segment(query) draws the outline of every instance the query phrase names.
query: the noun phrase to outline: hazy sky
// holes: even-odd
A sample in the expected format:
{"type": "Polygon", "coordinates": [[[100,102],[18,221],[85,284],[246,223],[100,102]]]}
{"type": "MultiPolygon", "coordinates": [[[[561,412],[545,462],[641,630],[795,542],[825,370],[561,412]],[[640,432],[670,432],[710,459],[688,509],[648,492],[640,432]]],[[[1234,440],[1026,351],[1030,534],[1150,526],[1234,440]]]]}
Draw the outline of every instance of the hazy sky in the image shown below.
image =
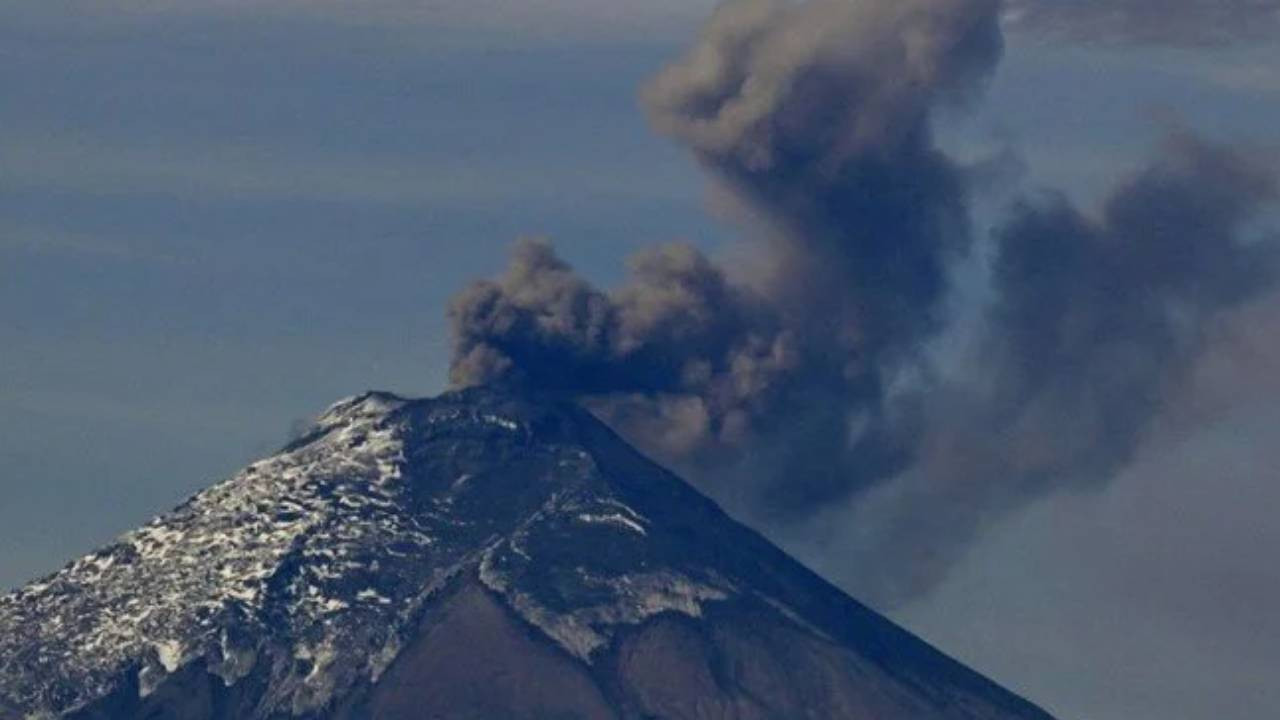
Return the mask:
{"type": "MultiPolygon", "coordinates": [[[[636,105],[636,87],[687,45],[712,3],[655,2],[621,12],[602,0],[372,2],[209,1],[199,12],[167,0],[118,0],[93,4],[0,0],[0,477],[0,587],[18,585],[148,519],[283,442],[291,426],[342,396],[373,387],[420,395],[442,390],[449,353],[443,308],[469,280],[501,269],[507,245],[518,235],[549,235],[563,255],[603,286],[618,281],[624,254],[655,241],[680,238],[721,254],[730,235],[705,209],[703,178],[688,156],[649,131],[636,105]]],[[[1237,387],[1242,363],[1258,377],[1277,375],[1280,304],[1266,304],[1241,322],[1250,329],[1201,369],[1196,403],[1166,421],[1137,464],[1107,490],[1045,500],[991,532],[940,591],[895,615],[931,640],[1064,717],[1097,720],[1251,720],[1280,714],[1280,649],[1277,484],[1280,381],[1237,387]]],[[[1257,41],[1189,42],[1186,27],[1151,27],[1143,3],[1118,4],[1138,9],[1100,44],[1073,32],[1016,31],[986,100],[968,117],[947,118],[940,132],[947,146],[974,159],[1010,146],[1025,161],[1021,187],[1058,186],[1087,203],[1142,156],[1172,119],[1212,135],[1274,146],[1280,139],[1280,47],[1257,41]]],[[[836,581],[852,584],[836,543],[797,550],[836,581]]]]}

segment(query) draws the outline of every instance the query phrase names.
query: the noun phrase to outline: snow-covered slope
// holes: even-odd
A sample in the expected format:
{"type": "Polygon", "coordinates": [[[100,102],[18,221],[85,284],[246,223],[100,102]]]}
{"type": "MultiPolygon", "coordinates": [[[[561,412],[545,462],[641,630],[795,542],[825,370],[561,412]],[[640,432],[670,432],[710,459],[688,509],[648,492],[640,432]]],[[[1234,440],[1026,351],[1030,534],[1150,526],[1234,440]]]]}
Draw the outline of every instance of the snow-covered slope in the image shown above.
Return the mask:
{"type": "Polygon", "coordinates": [[[855,706],[879,718],[1046,718],[1038,710],[941,655],[821,581],[675,477],[647,461],[576,405],[474,388],[423,401],[373,392],[334,404],[306,436],[111,545],[0,600],[0,717],[391,717],[393,707],[411,707],[410,717],[514,717],[512,709],[480,711],[453,697],[448,708],[422,706],[420,674],[443,654],[465,659],[501,630],[507,671],[490,684],[557,662],[556,678],[584,698],[567,717],[855,717],[855,706]],[[810,674],[831,674],[804,697],[787,688],[773,657],[780,642],[810,674]],[[713,679],[673,694],[663,672],[681,665],[714,667],[713,679]],[[550,653],[547,658],[522,660],[523,654],[550,653]]]}

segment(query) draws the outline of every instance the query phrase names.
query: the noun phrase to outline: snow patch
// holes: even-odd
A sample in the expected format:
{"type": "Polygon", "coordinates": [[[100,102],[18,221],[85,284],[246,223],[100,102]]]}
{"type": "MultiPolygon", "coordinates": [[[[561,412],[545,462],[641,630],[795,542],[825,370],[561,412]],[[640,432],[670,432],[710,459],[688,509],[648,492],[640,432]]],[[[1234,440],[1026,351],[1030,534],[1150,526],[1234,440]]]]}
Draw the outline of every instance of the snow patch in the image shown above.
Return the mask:
{"type": "Polygon", "coordinates": [[[585,576],[581,580],[584,585],[596,591],[590,596],[604,599],[570,610],[554,610],[514,582],[509,574],[499,568],[496,559],[501,541],[485,552],[477,576],[488,588],[501,596],[512,610],[580,660],[591,664],[593,652],[609,643],[618,628],[640,624],[661,613],[674,612],[697,618],[702,616],[704,603],[727,600],[735,590],[727,581],[716,577],[712,582],[700,581],[680,573],[666,570],[606,577],[585,576]]]}
{"type": "Polygon", "coordinates": [[[580,522],[590,524],[604,524],[618,526],[636,533],[642,536],[647,536],[647,530],[641,525],[635,521],[619,513],[600,514],[582,513],[575,518],[580,522]]]}
{"type": "Polygon", "coordinates": [[[382,595],[376,590],[372,588],[367,588],[360,591],[356,594],[356,599],[363,602],[372,602],[380,604],[391,604],[390,598],[382,595]]]}
{"type": "Polygon", "coordinates": [[[154,645],[158,661],[167,673],[173,673],[184,663],[184,647],[179,641],[173,640],[159,642],[154,645]]]}
{"type": "Polygon", "coordinates": [[[510,431],[514,432],[520,430],[520,425],[515,421],[499,415],[489,414],[485,414],[480,417],[484,422],[496,425],[510,431]]]}

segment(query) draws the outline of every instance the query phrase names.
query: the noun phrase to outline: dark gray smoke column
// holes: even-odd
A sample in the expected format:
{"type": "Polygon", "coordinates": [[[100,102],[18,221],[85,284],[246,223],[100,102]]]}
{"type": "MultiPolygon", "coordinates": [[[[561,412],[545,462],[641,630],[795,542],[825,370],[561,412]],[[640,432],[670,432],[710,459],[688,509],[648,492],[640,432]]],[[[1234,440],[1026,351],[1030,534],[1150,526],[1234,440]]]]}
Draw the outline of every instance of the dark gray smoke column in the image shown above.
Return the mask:
{"type": "Polygon", "coordinates": [[[611,295],[589,288],[539,243],[522,243],[507,276],[468,289],[451,310],[458,342],[452,377],[456,384],[515,381],[590,397],[595,407],[641,444],[680,464],[724,467],[752,453],[752,494],[759,488],[763,509],[794,516],[898,472],[911,455],[902,418],[891,418],[887,387],[916,366],[920,347],[942,324],[939,305],[947,289],[948,268],[970,245],[969,218],[960,171],[933,143],[929,120],[937,106],[962,100],[997,63],[1001,47],[996,0],[935,0],[771,2],[748,0],[725,5],[716,12],[696,46],[644,89],[643,100],[657,129],[686,144],[744,206],[766,246],[761,274],[732,280],[690,248],[674,246],[636,258],[632,284],[611,295]]]}
{"type": "Polygon", "coordinates": [[[925,365],[922,352],[946,322],[942,309],[952,265],[972,244],[964,172],[934,144],[930,124],[938,110],[969,98],[1001,57],[998,0],[812,0],[802,3],[743,0],[719,8],[694,48],[645,87],[642,99],[655,128],[688,147],[741,213],[744,232],[761,247],[750,272],[727,272],[685,245],[661,246],[632,258],[628,284],[610,293],[589,286],[542,241],[521,241],[506,274],[466,289],[450,308],[457,344],[451,373],[454,384],[520,383],[581,398],[639,446],[682,468],[719,498],[774,530],[840,541],[830,556],[852,557],[851,589],[884,607],[934,586],[982,528],[1011,510],[1051,491],[1101,485],[1130,461],[1159,412],[1175,400],[1220,315],[1274,287],[1275,242],[1248,241],[1257,219],[1276,200],[1274,176],[1247,155],[1176,132],[1149,167],[1119,187],[1095,217],[1055,197],[1024,203],[994,235],[993,301],[978,337],[981,360],[973,372],[943,381],[925,365]]]}

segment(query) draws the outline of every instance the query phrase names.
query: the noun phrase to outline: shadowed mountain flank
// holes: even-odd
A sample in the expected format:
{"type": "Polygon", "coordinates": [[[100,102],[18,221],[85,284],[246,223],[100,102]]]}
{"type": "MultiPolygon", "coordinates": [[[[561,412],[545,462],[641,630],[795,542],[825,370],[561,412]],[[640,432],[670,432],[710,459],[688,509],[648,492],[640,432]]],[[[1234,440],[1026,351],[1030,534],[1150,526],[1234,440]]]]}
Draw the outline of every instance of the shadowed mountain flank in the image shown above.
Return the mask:
{"type": "Polygon", "coordinates": [[[1048,715],[943,655],[820,579],[666,470],[649,461],[575,403],[487,388],[474,388],[421,401],[374,392],[337,403],[297,441],[108,546],[0,600],[0,717],[138,718],[867,718],[1048,720],[1048,715]]]}

